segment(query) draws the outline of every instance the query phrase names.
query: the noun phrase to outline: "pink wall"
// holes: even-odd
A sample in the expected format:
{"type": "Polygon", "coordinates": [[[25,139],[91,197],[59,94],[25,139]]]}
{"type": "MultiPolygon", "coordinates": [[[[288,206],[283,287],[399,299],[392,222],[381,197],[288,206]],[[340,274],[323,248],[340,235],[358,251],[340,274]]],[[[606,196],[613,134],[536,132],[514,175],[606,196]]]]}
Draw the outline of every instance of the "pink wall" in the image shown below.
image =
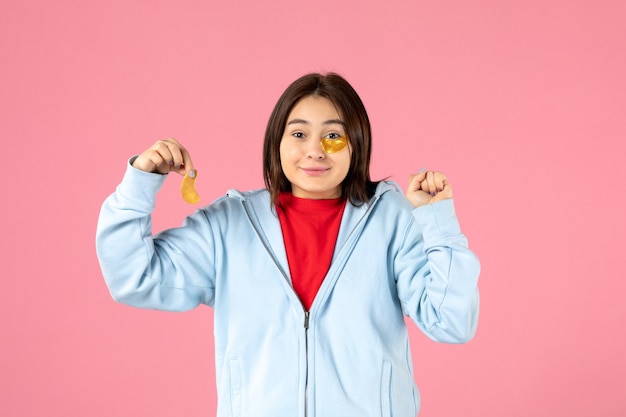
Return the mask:
{"type": "MultiPolygon", "coordinates": [[[[421,417],[622,416],[626,414],[625,201],[623,192],[626,132],[626,8],[622,0],[430,1],[305,1],[111,0],[3,1],[0,5],[0,106],[3,169],[0,253],[0,416],[211,416],[215,408],[211,311],[208,307],[180,314],[144,311],[115,304],[108,295],[95,258],[94,235],[99,206],[121,178],[126,159],[162,137],[175,136],[189,148],[202,175],[197,185],[206,203],[232,187],[243,189],[261,186],[260,153],[264,125],[274,102],[287,84],[307,71],[332,70],[345,74],[361,94],[370,113],[375,134],[374,178],[389,176],[403,184],[409,173],[423,166],[444,170],[455,187],[457,209],[464,230],[483,263],[481,324],[475,341],[463,346],[435,345],[412,328],[417,381],[424,397],[421,417]]],[[[177,196],[178,179],[172,179],[161,193],[155,220],[157,228],[177,225],[191,208],[177,196]]]]}

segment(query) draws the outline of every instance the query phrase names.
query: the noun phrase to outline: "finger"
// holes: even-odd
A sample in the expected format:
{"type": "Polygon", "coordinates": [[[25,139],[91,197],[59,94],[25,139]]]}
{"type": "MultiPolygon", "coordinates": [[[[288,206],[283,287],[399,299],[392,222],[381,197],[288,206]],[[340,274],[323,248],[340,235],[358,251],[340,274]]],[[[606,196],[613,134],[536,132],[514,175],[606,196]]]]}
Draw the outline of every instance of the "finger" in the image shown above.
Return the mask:
{"type": "Polygon", "coordinates": [[[434,175],[434,183],[436,188],[436,192],[440,192],[443,191],[444,187],[444,183],[446,180],[446,178],[444,174],[440,172],[435,172],[434,175]]]}
{"type": "Polygon", "coordinates": [[[174,168],[174,170],[178,170],[182,166],[184,162],[183,153],[183,147],[176,139],[172,138],[168,138],[167,140],[163,141],[163,143],[167,148],[171,156],[170,163],[174,168]]]}
{"type": "Polygon", "coordinates": [[[194,178],[195,173],[192,160],[190,154],[184,146],[171,137],[168,141],[170,150],[173,156],[173,165],[172,170],[182,175],[189,174],[190,178],[194,178]]]}
{"type": "Polygon", "coordinates": [[[151,147],[138,156],[133,163],[133,166],[138,169],[148,172],[155,172],[166,173],[169,171],[169,167],[167,164],[167,155],[163,156],[163,152],[159,151],[159,146],[160,145],[156,144],[151,147]]]}
{"type": "Polygon", "coordinates": [[[195,171],[193,163],[189,152],[184,148],[182,148],[183,165],[185,170],[185,173],[189,174],[190,177],[193,178],[195,177],[195,171]]]}
{"type": "Polygon", "coordinates": [[[428,171],[424,173],[424,178],[420,183],[419,188],[424,192],[432,196],[434,196],[438,190],[436,185],[435,174],[433,171],[428,171]]]}
{"type": "Polygon", "coordinates": [[[153,146],[150,151],[149,156],[152,161],[158,162],[156,165],[157,171],[161,173],[166,173],[170,172],[173,168],[174,164],[174,157],[169,142],[166,140],[158,140],[153,146]]]}
{"type": "Polygon", "coordinates": [[[435,173],[432,171],[428,171],[428,172],[425,179],[426,185],[425,191],[429,193],[431,196],[436,194],[437,190],[435,179],[435,173]]]}
{"type": "Polygon", "coordinates": [[[437,172],[435,174],[435,181],[437,186],[437,190],[434,196],[432,197],[431,202],[443,201],[443,200],[452,198],[452,188],[449,181],[443,173],[437,172]]]}
{"type": "Polygon", "coordinates": [[[411,175],[410,175],[408,180],[407,191],[415,191],[420,189],[420,180],[418,176],[418,174],[413,174],[411,175]]]}
{"type": "Polygon", "coordinates": [[[168,160],[167,156],[163,156],[162,153],[155,149],[153,150],[149,150],[147,154],[147,159],[153,164],[152,171],[167,172],[169,171],[169,166],[166,161],[168,160]]]}
{"type": "Polygon", "coordinates": [[[408,181],[408,189],[411,190],[419,190],[421,182],[424,180],[426,174],[425,169],[426,168],[421,168],[419,172],[410,175],[408,181]]]}
{"type": "Polygon", "coordinates": [[[182,175],[188,174],[193,178],[195,174],[190,154],[175,138],[167,138],[169,139],[159,140],[137,157],[133,163],[134,167],[147,172],[157,172],[162,174],[166,174],[172,171],[176,172],[182,175]]]}
{"type": "Polygon", "coordinates": [[[453,196],[452,187],[447,179],[446,178],[443,182],[443,189],[441,193],[439,194],[445,199],[451,199],[453,196]]]}

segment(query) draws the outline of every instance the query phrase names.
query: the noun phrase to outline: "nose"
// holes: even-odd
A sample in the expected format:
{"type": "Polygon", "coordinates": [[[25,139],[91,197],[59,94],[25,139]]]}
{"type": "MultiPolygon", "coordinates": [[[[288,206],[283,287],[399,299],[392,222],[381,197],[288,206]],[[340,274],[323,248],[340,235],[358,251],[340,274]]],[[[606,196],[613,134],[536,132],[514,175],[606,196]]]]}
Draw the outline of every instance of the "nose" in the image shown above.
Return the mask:
{"type": "Polygon", "coordinates": [[[321,146],[320,141],[315,139],[311,139],[308,144],[306,151],[307,158],[312,159],[325,159],[326,155],[321,146]]]}

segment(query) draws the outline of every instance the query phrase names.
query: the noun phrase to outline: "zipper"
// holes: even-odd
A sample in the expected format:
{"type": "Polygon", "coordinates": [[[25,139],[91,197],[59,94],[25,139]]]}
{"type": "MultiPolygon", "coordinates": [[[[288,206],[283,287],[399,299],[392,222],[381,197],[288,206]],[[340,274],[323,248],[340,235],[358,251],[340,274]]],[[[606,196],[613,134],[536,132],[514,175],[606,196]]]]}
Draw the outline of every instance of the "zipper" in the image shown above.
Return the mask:
{"type": "MultiPolygon", "coordinates": [[[[308,400],[309,378],[309,342],[308,338],[309,322],[310,312],[305,309],[304,313],[305,347],[305,381],[304,404],[304,417],[308,417],[308,400]]],[[[366,211],[352,228],[348,236],[345,238],[345,242],[348,242],[353,234],[357,229],[357,227],[367,216],[376,204],[380,196],[374,195],[371,199],[366,211]]]]}
{"type": "MultiPolygon", "coordinates": [[[[304,315],[305,347],[305,371],[304,404],[304,417],[308,417],[308,401],[309,357],[308,337],[309,319],[310,312],[306,310],[303,305],[304,315]]],[[[282,268],[275,256],[264,235],[255,221],[245,200],[241,200],[245,212],[257,234],[261,239],[263,245],[268,253],[283,276],[284,280],[289,282],[288,276],[282,268]]],[[[293,292],[297,296],[291,285],[290,286],[293,292]]]]}
{"type": "Polygon", "coordinates": [[[305,382],[304,405],[304,417],[308,417],[308,381],[309,377],[308,373],[309,369],[309,357],[308,340],[309,318],[309,311],[305,311],[304,314],[305,343],[305,382]]]}
{"type": "MultiPolygon", "coordinates": [[[[241,200],[246,215],[255,231],[260,238],[263,245],[282,274],[285,280],[289,282],[288,276],[282,268],[271,249],[266,237],[255,220],[256,218],[251,212],[245,199],[241,200]]],[[[308,417],[308,399],[309,377],[309,343],[308,339],[309,321],[310,312],[304,309],[305,352],[305,365],[304,410],[304,417],[308,417]]],[[[371,199],[366,211],[352,228],[348,235],[343,241],[348,242],[359,225],[376,204],[380,197],[380,196],[374,194],[371,199]]]]}

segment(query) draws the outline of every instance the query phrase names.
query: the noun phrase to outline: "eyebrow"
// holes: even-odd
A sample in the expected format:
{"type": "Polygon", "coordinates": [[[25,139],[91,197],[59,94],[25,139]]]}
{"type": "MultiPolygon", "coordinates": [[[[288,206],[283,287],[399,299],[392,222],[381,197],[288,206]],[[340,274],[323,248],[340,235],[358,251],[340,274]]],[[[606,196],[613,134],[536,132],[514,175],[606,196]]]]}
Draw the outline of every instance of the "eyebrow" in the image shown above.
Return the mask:
{"type": "MultiPolygon", "coordinates": [[[[339,124],[340,125],[345,126],[345,124],[342,120],[338,119],[331,119],[323,122],[323,125],[339,124]]],[[[287,125],[298,124],[310,124],[307,120],[301,119],[291,119],[287,124],[287,125]]]]}

